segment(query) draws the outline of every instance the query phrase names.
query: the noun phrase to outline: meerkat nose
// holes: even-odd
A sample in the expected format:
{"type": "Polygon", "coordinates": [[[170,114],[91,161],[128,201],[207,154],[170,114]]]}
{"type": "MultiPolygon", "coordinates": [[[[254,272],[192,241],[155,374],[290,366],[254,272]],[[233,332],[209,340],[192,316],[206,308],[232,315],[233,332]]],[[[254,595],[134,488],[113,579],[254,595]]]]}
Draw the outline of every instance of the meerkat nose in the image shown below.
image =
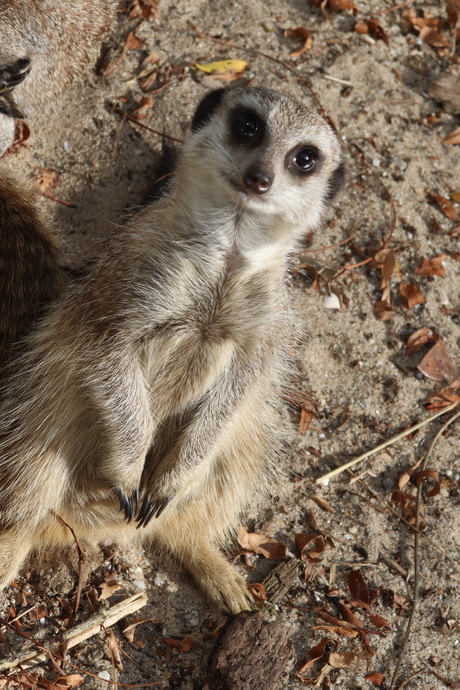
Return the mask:
{"type": "Polygon", "coordinates": [[[251,167],[246,172],[244,176],[244,185],[248,190],[260,195],[266,193],[272,185],[273,175],[270,173],[262,171],[255,167],[251,167]]]}

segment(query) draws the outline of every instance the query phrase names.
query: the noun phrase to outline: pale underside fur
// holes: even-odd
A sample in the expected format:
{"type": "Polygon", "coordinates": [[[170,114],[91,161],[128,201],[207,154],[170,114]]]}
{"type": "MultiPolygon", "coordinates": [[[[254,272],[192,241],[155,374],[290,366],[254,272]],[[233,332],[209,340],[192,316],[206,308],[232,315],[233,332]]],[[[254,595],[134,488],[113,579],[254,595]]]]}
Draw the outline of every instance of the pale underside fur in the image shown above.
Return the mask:
{"type": "Polygon", "coordinates": [[[180,560],[192,574],[215,607],[233,612],[249,607],[244,581],[219,550],[236,528],[239,515],[256,490],[261,491],[278,458],[281,441],[278,413],[279,395],[285,378],[292,328],[285,280],[288,256],[305,232],[316,227],[327,205],[328,181],[340,162],[340,148],[331,130],[318,116],[280,94],[259,89],[229,90],[208,122],[192,133],[184,147],[172,192],[162,202],[143,211],[122,234],[113,239],[86,279],[67,290],[27,342],[27,350],[6,389],[0,412],[0,586],[4,586],[14,577],[31,548],[72,542],[72,536],[56,515],[71,524],[79,538],[95,543],[113,536],[121,543],[141,538],[153,539],[180,560]],[[224,124],[228,109],[241,102],[261,112],[267,123],[267,144],[257,151],[230,150],[224,124]],[[325,153],[318,173],[307,180],[291,180],[285,170],[284,151],[299,141],[313,142],[325,153]],[[247,198],[228,184],[256,160],[269,161],[275,175],[272,190],[262,198],[247,198]],[[132,496],[136,490],[160,503],[169,498],[168,506],[144,528],[136,529],[135,521],[127,524],[119,510],[117,494],[132,496]]]}

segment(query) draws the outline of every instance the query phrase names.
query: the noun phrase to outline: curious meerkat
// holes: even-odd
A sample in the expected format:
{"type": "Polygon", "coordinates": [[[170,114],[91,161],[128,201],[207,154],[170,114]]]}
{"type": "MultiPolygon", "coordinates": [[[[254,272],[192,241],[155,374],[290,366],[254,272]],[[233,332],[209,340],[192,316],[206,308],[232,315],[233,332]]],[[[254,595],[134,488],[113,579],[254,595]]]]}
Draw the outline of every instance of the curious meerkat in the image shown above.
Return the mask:
{"type": "Polygon", "coordinates": [[[287,258],[307,232],[315,228],[342,184],[344,173],[340,144],[330,127],[315,113],[285,95],[260,88],[211,91],[197,107],[169,195],[134,218],[125,231],[113,238],[84,280],[68,288],[30,336],[0,405],[0,586],[13,579],[30,549],[71,542],[72,536],[57,516],[71,525],[80,539],[98,543],[111,535],[120,543],[142,538],[152,539],[184,564],[216,608],[234,613],[249,607],[245,582],[219,550],[235,531],[239,515],[276,460],[280,440],[279,395],[285,376],[287,354],[292,328],[286,282],[287,258]]]}
{"type": "Polygon", "coordinates": [[[113,25],[120,0],[72,0],[71,4],[57,0],[0,0],[0,156],[13,142],[15,125],[14,118],[29,115],[39,107],[52,107],[57,96],[76,79],[82,77],[87,69],[96,59],[105,36],[113,25]]]}

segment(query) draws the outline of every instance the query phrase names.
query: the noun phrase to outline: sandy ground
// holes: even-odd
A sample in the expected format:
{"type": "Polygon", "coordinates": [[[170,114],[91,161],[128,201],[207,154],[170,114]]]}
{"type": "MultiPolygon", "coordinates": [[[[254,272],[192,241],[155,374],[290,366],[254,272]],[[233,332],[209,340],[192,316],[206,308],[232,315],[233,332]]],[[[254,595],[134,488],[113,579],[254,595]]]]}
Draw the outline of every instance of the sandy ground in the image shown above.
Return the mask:
{"type": "MultiPolygon", "coordinates": [[[[303,577],[271,615],[288,625],[299,659],[281,688],[299,688],[304,685],[295,673],[322,636],[338,640],[339,650],[355,652],[349,668],[331,670],[330,685],[343,688],[375,687],[363,677],[370,672],[381,672],[388,686],[397,659],[413,592],[413,534],[386,506],[401,473],[424,454],[441,423],[435,422],[357,466],[355,473],[369,471],[363,478],[376,497],[344,472],[325,486],[312,484],[318,477],[429,415],[422,404],[430,392],[445,385],[426,378],[415,368],[428,348],[406,358],[406,339],[423,326],[438,332],[454,366],[458,364],[460,340],[460,268],[456,227],[426,195],[427,190],[449,199],[459,214],[460,208],[449,196],[460,191],[460,148],[441,142],[460,122],[427,96],[427,83],[441,72],[459,73],[459,65],[401,25],[402,9],[377,15],[389,43],[353,31],[354,23],[390,6],[385,0],[356,0],[358,12],[329,13],[327,20],[304,0],[243,1],[227,0],[161,0],[155,20],[145,21],[136,33],[143,45],[129,52],[107,76],[92,74],[53,106],[28,121],[32,134],[26,145],[7,158],[9,166],[36,174],[36,166],[61,173],[54,195],[77,206],[73,209],[45,198],[40,202],[62,241],[68,266],[84,266],[145,197],[154,180],[161,147],[159,136],[121,119],[113,111],[118,106],[131,113],[144,95],[136,79],[142,59],[156,50],[161,79],[171,80],[154,98],[143,123],[178,138],[185,136],[194,107],[207,88],[194,64],[229,58],[246,59],[252,84],[273,87],[315,107],[309,91],[296,75],[295,70],[309,80],[344,143],[349,175],[347,184],[323,228],[314,236],[310,250],[335,244],[354,234],[356,243],[295,257],[295,263],[313,265],[323,276],[319,291],[311,287],[312,268],[294,272],[291,287],[298,323],[297,376],[291,387],[316,401],[317,415],[304,435],[299,432],[298,408],[286,406],[284,421],[290,448],[280,462],[281,473],[270,497],[260,496],[241,523],[282,541],[296,557],[295,533],[312,533],[308,510],[313,510],[320,528],[335,542],[323,554],[324,573],[306,582],[303,577]],[[357,610],[370,634],[372,657],[356,639],[312,629],[320,621],[313,608],[324,606],[336,617],[338,597],[353,599],[347,584],[351,570],[359,570],[375,596],[371,611],[385,618],[390,628],[377,629],[364,609],[357,610]],[[376,264],[345,271],[329,288],[343,293],[349,308],[328,309],[327,282],[340,267],[358,262],[376,253],[391,232],[391,204],[380,182],[390,191],[397,217],[390,245],[397,263],[390,282],[393,317],[385,322],[377,317],[373,304],[382,298],[381,273],[376,264]],[[312,34],[312,48],[295,60],[289,57],[300,41],[283,37],[282,29],[305,26],[312,34]],[[399,295],[399,283],[417,284],[426,302],[407,309],[399,295]],[[445,276],[421,276],[414,273],[423,260],[444,255],[445,276]],[[263,56],[221,46],[189,28],[192,24],[203,32],[267,54],[263,56]],[[325,511],[312,500],[315,495],[327,500],[333,512],[325,511]],[[390,559],[401,565],[400,573],[387,564],[390,559]],[[275,60],[288,62],[293,72],[275,60]]],[[[217,620],[204,599],[177,565],[137,547],[120,551],[109,547],[90,555],[88,568],[123,585],[109,600],[110,605],[141,588],[147,591],[150,603],[138,614],[159,622],[146,622],[136,630],[139,646],[127,643],[115,630],[126,655],[117,680],[122,683],[147,683],[170,677],[158,687],[196,690],[202,686],[217,620]],[[193,649],[185,653],[164,644],[163,637],[193,638],[193,649]]],[[[429,544],[422,539],[418,609],[397,683],[422,670],[405,688],[449,688],[432,670],[451,682],[460,681],[460,476],[458,423],[450,434],[439,439],[428,465],[441,479],[441,492],[424,504],[429,544]]],[[[31,581],[56,602],[56,595],[71,598],[77,578],[77,559],[74,552],[31,564],[31,581]]],[[[73,663],[106,678],[115,678],[107,643],[101,634],[69,656],[73,663]]],[[[276,563],[258,555],[247,579],[258,583],[276,563]]],[[[114,44],[121,50],[128,34],[139,22],[121,16],[114,44]]],[[[421,12],[446,16],[444,1],[411,3],[421,12]]],[[[10,589],[0,600],[23,611],[17,590],[10,589]]],[[[32,634],[45,638],[53,632],[53,622],[43,619],[32,634]]],[[[107,682],[86,677],[86,688],[107,688],[107,682]]],[[[9,635],[10,643],[18,650],[24,642],[9,635]]],[[[322,662],[305,674],[316,678],[322,662]]],[[[89,614],[85,597],[81,618],[89,614]]],[[[28,607],[42,601],[31,595],[28,607]]]]}

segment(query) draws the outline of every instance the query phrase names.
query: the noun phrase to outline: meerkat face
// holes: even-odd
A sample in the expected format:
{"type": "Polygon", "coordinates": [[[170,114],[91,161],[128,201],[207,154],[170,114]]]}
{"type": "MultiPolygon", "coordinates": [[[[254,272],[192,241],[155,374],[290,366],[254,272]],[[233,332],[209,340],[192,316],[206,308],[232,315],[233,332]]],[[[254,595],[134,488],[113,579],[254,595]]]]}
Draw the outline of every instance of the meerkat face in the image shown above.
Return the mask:
{"type": "Polygon", "coordinates": [[[214,193],[220,200],[235,204],[242,209],[261,214],[272,214],[298,226],[301,234],[317,225],[323,213],[341,188],[345,176],[340,145],[333,131],[321,117],[301,104],[280,93],[261,88],[218,89],[207,95],[199,105],[192,121],[192,131],[185,148],[193,154],[195,178],[209,194],[214,193]]]}

